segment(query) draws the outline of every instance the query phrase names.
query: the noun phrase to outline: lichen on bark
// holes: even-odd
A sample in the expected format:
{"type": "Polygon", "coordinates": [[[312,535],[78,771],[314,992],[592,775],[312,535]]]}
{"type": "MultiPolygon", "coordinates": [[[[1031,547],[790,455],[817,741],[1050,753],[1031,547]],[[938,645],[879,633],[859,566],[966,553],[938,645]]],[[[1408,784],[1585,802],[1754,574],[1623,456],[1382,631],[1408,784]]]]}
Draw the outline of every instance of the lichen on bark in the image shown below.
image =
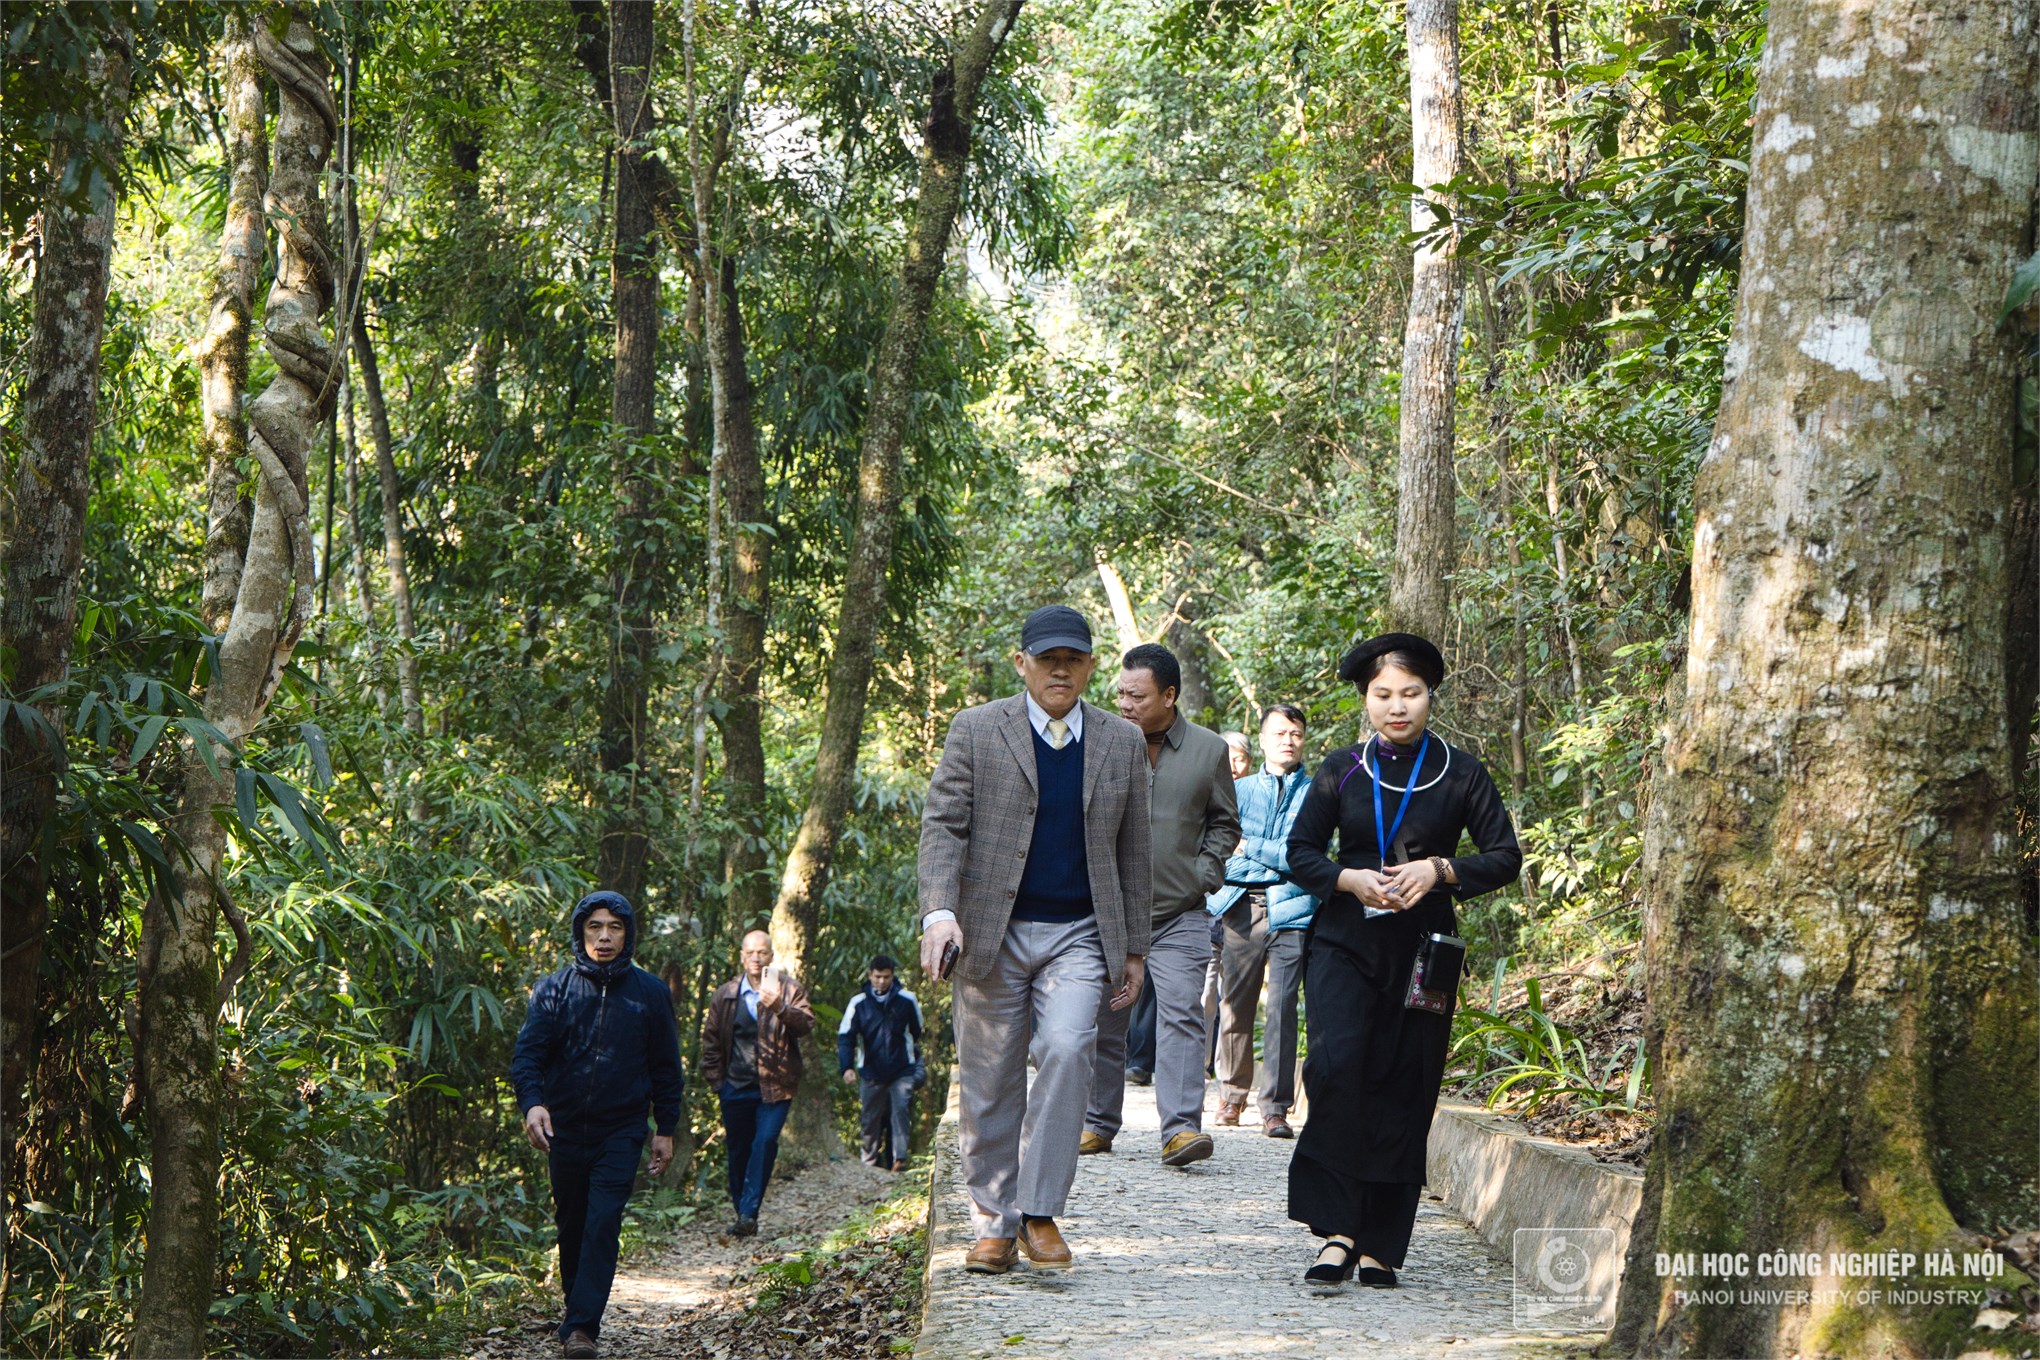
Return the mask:
{"type": "Polygon", "coordinates": [[[1645,1206],[1629,1262],[1615,1340],[1641,1355],[1947,1354],[1962,1349],[1973,1305],[1679,1303],[1690,1281],[1652,1270],[1655,1252],[1976,1249],[1975,1230],[2031,1222],[2037,1172],[2030,1130],[2007,1130],[2006,1113],[2040,1105],[2034,962],[2012,859],[2005,658],[2009,477],[2018,361],[1985,279],[2007,279],[2030,245],[2031,168],[2035,122],[2033,29],[2012,0],[1938,12],[1872,0],[1857,7],[1773,6],[1757,101],[1743,265],[1722,408],[1695,486],[1694,597],[1687,676],[1645,829],[1647,1028],[1661,1111],[1645,1206]]]}

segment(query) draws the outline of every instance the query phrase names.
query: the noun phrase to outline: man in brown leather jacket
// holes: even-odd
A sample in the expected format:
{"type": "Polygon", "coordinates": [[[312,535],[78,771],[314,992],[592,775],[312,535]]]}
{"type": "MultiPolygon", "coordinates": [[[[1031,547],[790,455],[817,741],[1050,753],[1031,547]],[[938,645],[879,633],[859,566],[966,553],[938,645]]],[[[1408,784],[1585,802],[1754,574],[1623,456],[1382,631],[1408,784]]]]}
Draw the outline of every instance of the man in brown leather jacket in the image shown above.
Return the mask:
{"type": "Polygon", "coordinates": [[[736,1236],[755,1235],[763,1197],[775,1162],[779,1141],[802,1070],[798,1042],[816,1023],[806,990],[800,983],[772,966],[774,954],[768,933],[755,930],[744,937],[741,948],[741,973],[716,990],[704,1019],[701,1040],[701,1073],[719,1098],[728,1154],[728,1189],[737,1216],[729,1231],[736,1236]]]}

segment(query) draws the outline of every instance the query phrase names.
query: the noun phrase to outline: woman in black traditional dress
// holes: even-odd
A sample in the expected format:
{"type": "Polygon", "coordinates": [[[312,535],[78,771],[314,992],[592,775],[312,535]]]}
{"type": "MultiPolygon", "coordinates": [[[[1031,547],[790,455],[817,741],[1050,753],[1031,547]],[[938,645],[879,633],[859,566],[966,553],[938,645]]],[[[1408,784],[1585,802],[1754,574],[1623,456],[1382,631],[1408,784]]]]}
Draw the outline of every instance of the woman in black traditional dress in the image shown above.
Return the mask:
{"type": "Polygon", "coordinates": [[[1328,756],[1315,776],[1287,843],[1293,879],[1320,899],[1307,952],[1305,993],[1308,1054],[1303,1073],[1309,1111],[1289,1171],[1289,1215],[1326,1242],[1305,1280],[1332,1285],[1354,1277],[1377,1287],[1393,1287],[1406,1253],[1426,1169],[1426,1142],[1446,1062],[1451,1026],[1449,1002],[1443,1014],[1405,1004],[1413,969],[1427,936],[1455,936],[1454,900],[1490,892],[1517,879],[1522,857],[1510,818],[1494,783],[1477,757],[1426,731],[1434,691],[1445,675],[1443,658],[1430,641],[1394,632],[1360,643],[1342,660],[1338,675],[1359,685],[1375,735],[1328,756]],[[1462,834],[1469,836],[1480,853],[1458,856],[1462,834]]]}

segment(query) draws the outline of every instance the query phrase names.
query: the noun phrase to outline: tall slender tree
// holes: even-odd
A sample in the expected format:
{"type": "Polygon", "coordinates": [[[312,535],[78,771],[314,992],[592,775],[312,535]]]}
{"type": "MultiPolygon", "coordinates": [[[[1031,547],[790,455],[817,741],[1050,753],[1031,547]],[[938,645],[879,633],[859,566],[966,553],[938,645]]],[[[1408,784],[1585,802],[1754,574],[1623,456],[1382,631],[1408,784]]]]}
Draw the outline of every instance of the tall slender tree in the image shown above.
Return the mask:
{"type": "Polygon", "coordinates": [[[1400,407],[1400,444],[1396,539],[1388,609],[1391,625],[1437,638],[1444,634],[1450,603],[1450,577],[1455,565],[1454,400],[1464,295],[1463,271],[1456,254],[1457,231],[1450,226],[1449,196],[1439,189],[1459,175],[1462,161],[1462,93],[1459,73],[1459,0],[1409,0],[1406,17],[1415,194],[1411,203],[1411,229],[1431,235],[1415,249],[1405,332],[1400,407]]]}
{"type": "Polygon", "coordinates": [[[652,0],[612,0],[609,29],[610,87],[615,145],[615,232],[612,259],[612,297],[615,316],[614,375],[611,425],[617,442],[615,488],[617,534],[610,583],[613,613],[606,684],[601,704],[600,763],[609,787],[597,869],[600,883],[640,902],[647,876],[649,845],[647,804],[653,796],[647,699],[655,650],[654,615],[658,581],[664,569],[655,542],[654,482],[644,461],[652,455],[639,443],[653,434],[660,288],[652,182],[644,167],[652,157],[650,79],[654,48],[652,0]]]}
{"type": "Polygon", "coordinates": [[[761,692],[769,618],[773,533],[759,446],[747,343],[729,222],[718,211],[721,177],[731,155],[737,118],[750,76],[748,48],[743,47],[721,98],[708,108],[703,87],[697,6],[689,0],[683,8],[695,268],[703,284],[704,352],[710,380],[710,424],[728,528],[729,563],[722,614],[718,727],[722,738],[725,805],[736,827],[724,854],[730,923],[746,930],[763,920],[771,902],[762,824],[767,793],[761,692]]]}
{"type": "Polygon", "coordinates": [[[2034,964],[2016,877],[2006,710],[2008,526],[2018,353],[1996,305],[2030,242],[2036,173],[2035,32],[2023,0],[1928,8],[1870,0],[1860,5],[1774,4],[1758,87],[1741,276],[1717,425],[1696,481],[1693,603],[1684,693],[1645,830],[1648,1037],[1659,1099],[1644,1211],[1634,1229],[1616,1339],[1650,1355],[1949,1354],[1965,1349],[1975,1305],[1841,1301],[1755,1302],[1738,1290],[1680,1300],[1701,1278],[1654,1270],[1655,1253],[1973,1248],[1971,1230],[2030,1220],[2039,1170],[2028,1114],[2040,1102],[2034,964]]]}
{"type": "MultiPolygon", "coordinates": [[[[255,465],[256,486],[248,516],[216,517],[209,526],[204,599],[223,614],[215,666],[204,693],[204,715],[234,749],[259,726],[312,608],[314,553],[308,510],[307,459],[330,407],[338,363],[321,324],[336,289],[319,186],[339,124],[326,59],[306,9],[294,9],[280,39],[259,16],[239,11],[226,15],[226,84],[231,188],[210,326],[200,348],[211,504],[229,503],[242,455],[255,465]],[[265,222],[276,222],[275,274],[264,311],[264,342],[277,374],[244,408],[252,289],[262,262],[265,222]],[[274,165],[263,194],[264,72],[278,88],[274,165]]],[[[221,910],[233,911],[221,883],[227,836],[214,809],[233,800],[233,750],[195,748],[185,752],[172,838],[181,853],[166,890],[152,894],[144,909],[138,980],[142,1029],[138,1058],[147,1111],[151,1189],[142,1290],[135,1314],[134,1349],[138,1357],[203,1355],[219,1241],[220,1086],[217,1045],[220,980],[214,937],[221,910]]]]}
{"type": "MultiPolygon", "coordinates": [[[[402,522],[403,499],[395,465],[392,428],[384,395],[379,365],[367,323],[365,291],[357,299],[350,329],[354,361],[361,374],[361,394],[367,411],[370,437],[377,467],[383,518],[385,559],[398,642],[396,662],[403,727],[415,737],[424,734],[424,716],[421,685],[415,649],[417,629],[402,522]]],[[[360,240],[352,201],[348,213],[350,231],[360,240]]]]}
{"type": "MultiPolygon", "coordinates": [[[[951,45],[950,61],[936,72],[924,125],[914,222],[871,378],[871,399],[860,448],[856,518],[835,629],[823,724],[809,800],[785,867],[771,921],[776,955],[798,974],[817,943],[820,904],[850,804],[879,626],[883,618],[899,508],[901,455],[913,406],[918,359],[959,211],[981,87],[1020,11],[1020,0],[983,0],[969,30],[951,45]]],[[[825,1083],[811,1082],[800,1136],[828,1144],[834,1137],[825,1083]]]]}
{"type": "MultiPolygon", "coordinates": [[[[21,456],[3,507],[4,558],[0,558],[0,652],[13,657],[9,687],[18,698],[65,680],[70,667],[97,410],[101,345],[119,186],[118,165],[131,85],[131,32],[116,24],[88,61],[88,122],[106,130],[107,140],[91,147],[60,138],[52,147],[51,181],[61,187],[74,156],[85,165],[91,204],[83,210],[53,191],[42,210],[27,372],[20,414],[21,456]]],[[[0,1089],[0,1189],[12,1189],[9,1174],[30,1065],[36,1052],[37,998],[48,906],[51,820],[65,755],[60,704],[39,702],[40,722],[11,709],[0,738],[0,997],[0,1063],[4,1063],[4,1089],[0,1089]]]]}

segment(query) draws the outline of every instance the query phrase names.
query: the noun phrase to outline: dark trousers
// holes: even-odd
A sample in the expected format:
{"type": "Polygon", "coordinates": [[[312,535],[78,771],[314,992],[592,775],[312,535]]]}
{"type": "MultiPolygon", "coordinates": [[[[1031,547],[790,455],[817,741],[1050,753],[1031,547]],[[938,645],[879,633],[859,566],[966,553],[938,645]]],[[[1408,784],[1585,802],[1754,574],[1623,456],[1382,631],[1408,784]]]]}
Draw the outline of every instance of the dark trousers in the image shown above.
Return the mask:
{"type": "Polygon", "coordinates": [[[726,1135],[729,1195],[739,1218],[757,1218],[776,1159],[779,1140],[790,1110],[791,1099],[769,1102],[763,1101],[758,1088],[735,1094],[726,1085],[720,1097],[721,1115],[726,1135]]]}
{"type": "Polygon", "coordinates": [[[1147,976],[1129,1014],[1126,1065],[1127,1070],[1152,1074],[1155,1068],[1157,1006],[1152,978],[1147,976]]]}
{"type": "Polygon", "coordinates": [[[635,1179],[646,1136],[642,1126],[590,1142],[571,1142],[556,1136],[548,1153],[559,1251],[559,1271],[566,1309],[558,1333],[563,1341],[576,1329],[597,1338],[615,1274],[622,1216],[635,1179]]]}
{"type": "Polygon", "coordinates": [[[1213,918],[1209,927],[1212,952],[1207,970],[1203,999],[1203,1007],[1208,1037],[1206,1071],[1207,1077],[1216,1076],[1222,991],[1221,972],[1221,950],[1223,930],[1223,918],[1213,918]]]}
{"type": "Polygon", "coordinates": [[[876,1082],[860,1078],[860,1110],[861,1156],[864,1163],[889,1169],[896,1163],[906,1159],[910,1140],[910,1116],[914,1077],[910,1070],[888,1082],[876,1082]]]}

